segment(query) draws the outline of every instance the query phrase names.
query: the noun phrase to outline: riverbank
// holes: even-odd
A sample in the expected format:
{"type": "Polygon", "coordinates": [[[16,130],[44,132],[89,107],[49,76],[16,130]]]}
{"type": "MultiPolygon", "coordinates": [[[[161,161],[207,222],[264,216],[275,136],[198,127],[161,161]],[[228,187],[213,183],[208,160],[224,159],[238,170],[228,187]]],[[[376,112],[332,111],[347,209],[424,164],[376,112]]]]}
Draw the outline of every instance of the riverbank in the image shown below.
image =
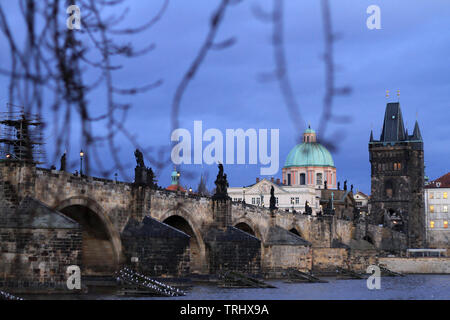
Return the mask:
{"type": "Polygon", "coordinates": [[[385,258],[379,258],[379,264],[384,265],[388,269],[397,272],[407,274],[450,274],[450,257],[442,257],[438,258],[428,257],[402,258],[396,257],[389,257],[385,258]]]}

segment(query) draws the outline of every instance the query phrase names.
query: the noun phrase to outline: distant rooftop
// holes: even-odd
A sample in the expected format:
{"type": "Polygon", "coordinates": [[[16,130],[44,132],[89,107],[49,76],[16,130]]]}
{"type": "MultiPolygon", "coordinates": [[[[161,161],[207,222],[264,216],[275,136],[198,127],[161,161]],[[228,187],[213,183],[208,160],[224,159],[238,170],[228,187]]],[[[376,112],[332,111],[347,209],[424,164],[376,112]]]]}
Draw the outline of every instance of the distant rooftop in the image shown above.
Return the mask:
{"type": "Polygon", "coordinates": [[[430,182],[425,188],[450,188],[450,172],[446,174],[435,180],[430,182]]]}

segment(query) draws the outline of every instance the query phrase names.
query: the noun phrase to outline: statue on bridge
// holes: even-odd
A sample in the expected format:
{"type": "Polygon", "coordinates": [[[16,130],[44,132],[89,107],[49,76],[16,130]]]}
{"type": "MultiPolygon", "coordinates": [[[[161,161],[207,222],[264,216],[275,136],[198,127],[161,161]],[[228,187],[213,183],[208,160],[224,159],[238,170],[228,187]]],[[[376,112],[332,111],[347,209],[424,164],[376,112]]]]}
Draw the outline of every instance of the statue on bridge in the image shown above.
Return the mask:
{"type": "Polygon", "coordinates": [[[61,156],[60,163],[60,171],[66,171],[66,152],[63,152],[65,153],[61,156]]]}
{"type": "Polygon", "coordinates": [[[347,191],[347,180],[345,180],[344,183],[344,191],[347,191]]]}
{"type": "Polygon", "coordinates": [[[141,167],[145,168],[144,159],[143,161],[143,156],[142,152],[138,149],[136,149],[134,153],[136,159],[137,165],[137,167],[143,168],[141,167]]]}
{"type": "Polygon", "coordinates": [[[312,215],[312,209],[309,205],[309,202],[307,201],[305,201],[305,214],[308,215],[312,215]]]}
{"type": "Polygon", "coordinates": [[[276,204],[276,199],[274,193],[274,188],[275,187],[271,186],[270,197],[270,211],[272,212],[277,209],[276,204]]]}
{"type": "Polygon", "coordinates": [[[219,162],[218,169],[219,167],[219,172],[215,181],[216,189],[214,196],[216,198],[228,198],[227,189],[229,186],[227,179],[227,175],[225,174],[224,173],[223,165],[219,162]]]}
{"type": "Polygon", "coordinates": [[[142,152],[138,149],[136,149],[134,153],[136,160],[137,166],[136,164],[135,171],[135,184],[144,186],[146,185],[156,190],[157,186],[155,179],[155,176],[153,170],[149,167],[148,169],[145,165],[142,152]]]}

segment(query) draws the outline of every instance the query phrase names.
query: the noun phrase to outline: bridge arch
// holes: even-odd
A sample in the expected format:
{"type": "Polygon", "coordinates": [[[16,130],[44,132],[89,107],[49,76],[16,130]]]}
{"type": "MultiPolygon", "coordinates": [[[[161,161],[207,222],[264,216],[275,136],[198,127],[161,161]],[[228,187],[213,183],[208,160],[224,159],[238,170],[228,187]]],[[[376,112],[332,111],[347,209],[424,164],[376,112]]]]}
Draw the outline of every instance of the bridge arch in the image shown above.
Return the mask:
{"type": "Polygon", "coordinates": [[[297,229],[299,228],[293,227],[290,229],[289,228],[289,232],[290,232],[298,236],[303,238],[302,233],[297,229]]]}
{"type": "Polygon", "coordinates": [[[206,251],[204,242],[200,232],[195,226],[197,226],[191,220],[189,213],[187,213],[184,209],[179,208],[175,210],[170,210],[161,216],[160,221],[177,229],[185,233],[190,236],[190,267],[191,273],[204,273],[207,264],[206,259],[206,251]]]}
{"type": "Polygon", "coordinates": [[[261,232],[260,231],[257,225],[251,220],[247,218],[241,218],[234,222],[233,225],[234,227],[246,232],[254,236],[260,240],[263,241],[261,232]]]}
{"type": "Polygon", "coordinates": [[[100,205],[95,201],[87,197],[81,196],[75,196],[62,201],[53,208],[76,221],[82,226],[83,232],[82,271],[87,275],[96,275],[111,274],[116,271],[122,261],[122,246],[119,232],[114,226],[106,213],[100,205]]]}
{"type": "Polygon", "coordinates": [[[239,229],[254,236],[255,236],[255,232],[254,231],[248,224],[244,222],[237,223],[234,227],[239,229]]]}

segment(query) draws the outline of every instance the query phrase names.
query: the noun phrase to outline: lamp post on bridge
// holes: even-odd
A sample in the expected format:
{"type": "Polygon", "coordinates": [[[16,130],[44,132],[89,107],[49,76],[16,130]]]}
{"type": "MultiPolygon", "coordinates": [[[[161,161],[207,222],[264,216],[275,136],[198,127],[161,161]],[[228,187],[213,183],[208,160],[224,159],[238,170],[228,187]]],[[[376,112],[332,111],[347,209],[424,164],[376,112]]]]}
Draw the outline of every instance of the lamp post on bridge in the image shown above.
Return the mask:
{"type": "Polygon", "coordinates": [[[84,154],[83,150],[80,150],[80,176],[83,176],[83,160],[84,154]]]}

